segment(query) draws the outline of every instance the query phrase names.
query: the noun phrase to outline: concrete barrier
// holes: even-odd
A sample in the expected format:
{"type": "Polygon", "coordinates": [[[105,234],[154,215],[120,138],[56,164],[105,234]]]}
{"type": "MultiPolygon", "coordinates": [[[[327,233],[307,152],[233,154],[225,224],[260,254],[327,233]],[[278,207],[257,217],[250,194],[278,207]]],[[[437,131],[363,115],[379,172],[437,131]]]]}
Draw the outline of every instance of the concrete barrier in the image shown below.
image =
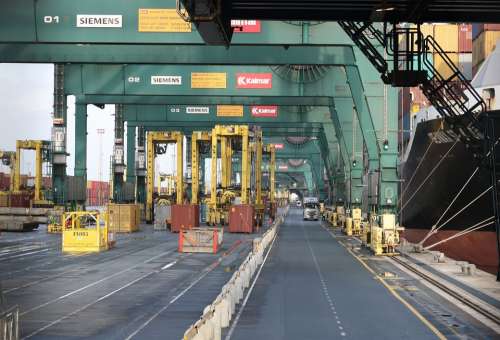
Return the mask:
{"type": "Polygon", "coordinates": [[[253,249],[242,263],[239,268],[232,276],[228,283],[222,287],[221,292],[211,304],[206,306],[200,319],[188,328],[184,334],[183,340],[220,340],[223,328],[229,327],[233,315],[239,302],[243,299],[245,289],[249,287],[252,279],[256,272],[259,266],[263,263],[264,253],[271,243],[277,234],[277,230],[283,222],[289,208],[286,208],[284,214],[276,219],[272,226],[261,236],[253,239],[253,249]]]}

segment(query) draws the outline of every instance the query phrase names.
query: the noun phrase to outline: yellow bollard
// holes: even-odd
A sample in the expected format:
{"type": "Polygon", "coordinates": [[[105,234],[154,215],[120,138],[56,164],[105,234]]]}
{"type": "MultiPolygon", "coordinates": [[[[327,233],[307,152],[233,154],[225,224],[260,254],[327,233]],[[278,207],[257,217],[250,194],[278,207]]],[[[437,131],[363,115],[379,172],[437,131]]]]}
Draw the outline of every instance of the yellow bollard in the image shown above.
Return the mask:
{"type": "Polygon", "coordinates": [[[346,235],[351,236],[352,236],[353,232],[352,228],[353,224],[353,219],[351,217],[347,217],[345,221],[345,227],[344,231],[346,235]]]}

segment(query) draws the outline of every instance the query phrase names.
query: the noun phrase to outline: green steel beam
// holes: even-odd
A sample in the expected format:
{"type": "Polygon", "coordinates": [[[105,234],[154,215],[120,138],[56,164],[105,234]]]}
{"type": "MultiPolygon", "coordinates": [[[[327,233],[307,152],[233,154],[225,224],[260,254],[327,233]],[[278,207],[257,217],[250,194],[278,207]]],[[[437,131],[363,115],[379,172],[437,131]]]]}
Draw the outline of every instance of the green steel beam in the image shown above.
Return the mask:
{"type": "MultiPolygon", "coordinates": [[[[83,2],[60,0],[19,0],[15,1],[4,1],[0,15],[0,41],[15,43],[47,43],[58,44],[63,43],[86,44],[163,44],[167,45],[178,44],[205,44],[194,26],[190,27],[180,22],[173,12],[176,6],[176,0],[163,0],[160,5],[157,0],[138,0],[134,1],[122,0],[87,0],[83,2]],[[139,17],[146,18],[150,13],[139,12],[143,9],[151,9],[154,8],[170,9],[169,21],[178,24],[176,29],[158,26],[159,32],[147,32],[147,27],[139,25],[139,17]],[[89,14],[106,15],[113,15],[115,22],[101,27],[83,27],[76,16],[89,14]]],[[[352,44],[336,23],[330,22],[309,26],[309,31],[305,35],[301,25],[279,21],[261,21],[261,33],[244,34],[235,32],[230,45],[239,44],[257,45],[270,44],[295,45],[300,44],[328,45],[333,43],[342,44],[352,44]]]]}
{"type": "Polygon", "coordinates": [[[355,65],[353,47],[340,45],[328,46],[246,46],[232,46],[228,49],[219,46],[175,45],[129,45],[107,44],[86,45],[78,44],[59,44],[55,45],[51,43],[39,44],[26,43],[22,44],[0,43],[0,62],[7,63],[33,63],[114,64],[118,63],[127,64],[187,64],[210,65],[273,65],[298,64],[334,66],[355,65]]]}
{"type": "Polygon", "coordinates": [[[277,125],[282,127],[295,126],[320,126],[320,124],[331,123],[330,113],[328,107],[315,107],[306,112],[299,112],[288,107],[278,107],[277,117],[260,117],[252,115],[252,107],[249,105],[243,105],[243,115],[240,117],[225,117],[217,116],[217,106],[213,105],[138,105],[125,105],[124,117],[126,121],[134,122],[138,121],[147,122],[155,122],[198,123],[210,124],[214,125],[214,122],[232,124],[259,124],[277,125]],[[189,113],[193,108],[204,109],[204,113],[200,114],[189,113]]]}
{"type": "MultiPolygon", "coordinates": [[[[220,103],[215,96],[224,97],[237,104],[239,99],[247,101],[254,96],[258,97],[260,104],[263,98],[270,100],[266,104],[276,103],[274,97],[283,101],[279,104],[284,104],[290,97],[298,99],[302,96],[312,97],[317,96],[330,102],[331,117],[339,140],[343,140],[341,147],[344,164],[348,164],[350,188],[349,192],[352,202],[361,204],[363,185],[361,180],[362,174],[362,156],[363,146],[361,129],[356,117],[363,119],[363,133],[377,141],[373,125],[370,129],[365,122],[371,122],[371,115],[363,100],[363,88],[357,68],[346,68],[333,67],[314,83],[302,84],[293,83],[273,75],[272,71],[269,67],[255,66],[248,66],[242,69],[229,66],[224,67],[186,66],[177,67],[149,65],[110,65],[106,66],[88,65],[79,65],[68,69],[66,85],[68,94],[72,91],[89,95],[96,94],[100,95],[105,94],[128,96],[146,96],[141,99],[141,103],[146,100],[157,99],[149,96],[175,96],[177,101],[182,95],[186,102],[192,103],[190,97],[194,97],[201,102],[200,95],[206,95],[212,98],[213,102],[220,103]],[[225,88],[219,89],[193,89],[190,83],[190,76],[193,71],[199,72],[216,71],[222,71],[226,80],[225,88]],[[273,77],[273,86],[269,89],[238,89],[235,83],[238,72],[259,73],[267,73],[273,77]],[[156,86],[147,82],[153,75],[178,75],[184,80],[179,86],[156,86]]],[[[369,158],[378,157],[378,152],[372,153],[369,158]]],[[[82,98],[78,97],[76,102],[82,102],[82,98]]],[[[218,121],[224,121],[220,117],[216,117],[218,121]]]]}
{"type": "Polygon", "coordinates": [[[127,150],[126,155],[127,159],[126,176],[126,181],[131,183],[135,183],[135,163],[136,141],[136,126],[127,124],[127,150]]]}
{"type": "Polygon", "coordinates": [[[76,103],[85,104],[102,104],[117,103],[129,105],[137,104],[152,105],[183,105],[187,106],[198,105],[267,105],[290,106],[296,107],[305,106],[328,106],[332,104],[332,97],[310,96],[305,96],[301,97],[297,96],[228,96],[198,95],[194,96],[182,95],[123,95],[119,94],[111,95],[91,94],[93,95],[76,95],[76,103]]]}
{"type": "Polygon", "coordinates": [[[77,104],[75,108],[75,158],[74,177],[84,177],[84,183],[86,183],[87,177],[87,105],[81,104],[77,104]]]}

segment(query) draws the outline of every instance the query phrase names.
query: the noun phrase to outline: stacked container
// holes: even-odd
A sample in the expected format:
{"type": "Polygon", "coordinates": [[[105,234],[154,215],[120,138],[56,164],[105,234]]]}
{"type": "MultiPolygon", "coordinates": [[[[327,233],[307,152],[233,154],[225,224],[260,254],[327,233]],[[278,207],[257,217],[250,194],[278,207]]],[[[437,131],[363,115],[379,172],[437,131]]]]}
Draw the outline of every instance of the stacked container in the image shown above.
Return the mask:
{"type": "Polygon", "coordinates": [[[103,206],[107,204],[109,200],[110,194],[110,187],[108,182],[101,181],[87,181],[87,206],[103,206]]]}
{"type": "Polygon", "coordinates": [[[495,48],[497,43],[500,38],[500,24],[474,24],[472,29],[473,43],[473,55],[472,62],[473,74],[475,75],[486,58],[492,53],[495,48]]]}

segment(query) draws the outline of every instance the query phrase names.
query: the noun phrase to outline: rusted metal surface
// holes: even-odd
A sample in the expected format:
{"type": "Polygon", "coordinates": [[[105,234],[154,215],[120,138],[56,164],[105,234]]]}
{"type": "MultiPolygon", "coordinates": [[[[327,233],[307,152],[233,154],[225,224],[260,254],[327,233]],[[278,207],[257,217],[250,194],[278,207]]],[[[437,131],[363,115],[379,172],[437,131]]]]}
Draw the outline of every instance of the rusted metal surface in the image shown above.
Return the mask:
{"type": "Polygon", "coordinates": [[[178,251],[188,253],[217,253],[223,241],[223,228],[193,228],[191,229],[184,229],[180,230],[179,234],[178,251]]]}
{"type": "Polygon", "coordinates": [[[190,229],[194,228],[199,227],[199,205],[195,204],[176,204],[172,205],[171,218],[171,232],[178,232],[182,229],[190,229]]]}
{"type": "Polygon", "coordinates": [[[236,232],[241,233],[253,233],[255,225],[255,210],[252,205],[244,204],[239,205],[234,205],[230,208],[229,217],[229,232],[234,233],[236,232]]]}

